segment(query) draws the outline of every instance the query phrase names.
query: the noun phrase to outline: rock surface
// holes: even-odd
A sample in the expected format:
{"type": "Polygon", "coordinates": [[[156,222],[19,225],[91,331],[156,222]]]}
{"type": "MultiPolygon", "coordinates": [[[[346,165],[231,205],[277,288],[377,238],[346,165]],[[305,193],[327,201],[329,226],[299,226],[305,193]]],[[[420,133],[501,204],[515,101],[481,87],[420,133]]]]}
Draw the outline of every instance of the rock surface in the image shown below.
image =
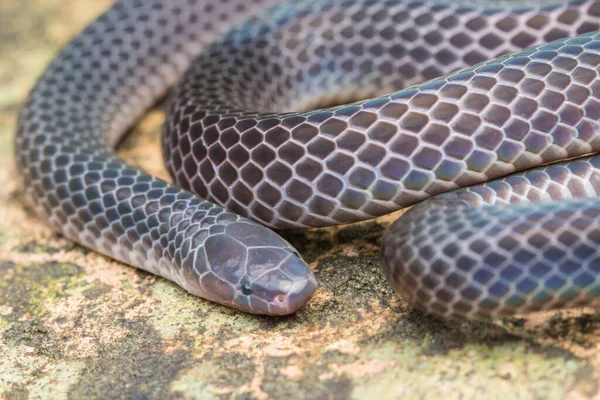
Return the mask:
{"type": "MultiPolygon", "coordinates": [[[[383,230],[392,218],[332,229],[283,233],[298,248],[315,272],[321,286],[311,303],[292,317],[272,318],[245,315],[194,297],[168,281],[130,268],[77,246],[55,234],[23,206],[12,155],[12,139],[18,111],[32,83],[61,45],[111,2],[107,0],[28,0],[0,2],[0,246],[0,396],[8,399],[35,398],[158,398],[323,399],[518,398],[581,399],[599,397],[600,359],[600,314],[587,310],[532,315],[487,322],[442,321],[412,310],[390,291],[378,267],[378,248],[383,230]]],[[[161,165],[158,139],[162,115],[160,109],[150,112],[121,147],[122,155],[135,165],[167,178],[161,165]]]]}

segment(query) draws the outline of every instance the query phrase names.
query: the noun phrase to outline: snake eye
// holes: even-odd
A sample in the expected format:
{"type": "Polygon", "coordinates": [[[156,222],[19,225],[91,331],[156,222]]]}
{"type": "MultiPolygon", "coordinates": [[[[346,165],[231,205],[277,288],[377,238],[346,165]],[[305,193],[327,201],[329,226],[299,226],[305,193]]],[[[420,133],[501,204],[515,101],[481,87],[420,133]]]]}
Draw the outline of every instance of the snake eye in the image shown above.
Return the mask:
{"type": "Polygon", "coordinates": [[[248,295],[252,294],[251,281],[246,275],[241,281],[239,287],[238,287],[242,294],[247,295],[248,295]]]}
{"type": "Polygon", "coordinates": [[[252,290],[250,286],[246,284],[241,286],[241,291],[244,295],[248,295],[252,294],[252,290]]]}

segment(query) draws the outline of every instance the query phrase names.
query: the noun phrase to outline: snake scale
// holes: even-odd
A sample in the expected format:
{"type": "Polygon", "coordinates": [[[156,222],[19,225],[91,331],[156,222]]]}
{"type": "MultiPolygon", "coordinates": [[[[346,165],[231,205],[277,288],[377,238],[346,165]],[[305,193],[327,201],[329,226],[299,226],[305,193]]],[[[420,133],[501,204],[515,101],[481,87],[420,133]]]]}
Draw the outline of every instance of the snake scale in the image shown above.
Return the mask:
{"type": "Polygon", "coordinates": [[[438,0],[120,0],[71,41],[48,67],[30,94],[20,116],[16,141],[17,163],[26,196],[36,213],[64,236],[112,258],[172,280],[195,295],[251,313],[274,315],[291,314],[307,302],[317,287],[313,273],[293,247],[268,228],[319,227],[365,220],[419,203],[393,224],[383,237],[381,255],[385,275],[398,294],[420,310],[446,317],[482,318],[563,307],[596,306],[600,298],[600,158],[592,154],[600,150],[600,0],[577,0],[562,4],[506,1],[445,2],[438,0]],[[174,186],[125,164],[113,150],[129,127],[179,81],[169,98],[163,134],[163,155],[174,186]]]}

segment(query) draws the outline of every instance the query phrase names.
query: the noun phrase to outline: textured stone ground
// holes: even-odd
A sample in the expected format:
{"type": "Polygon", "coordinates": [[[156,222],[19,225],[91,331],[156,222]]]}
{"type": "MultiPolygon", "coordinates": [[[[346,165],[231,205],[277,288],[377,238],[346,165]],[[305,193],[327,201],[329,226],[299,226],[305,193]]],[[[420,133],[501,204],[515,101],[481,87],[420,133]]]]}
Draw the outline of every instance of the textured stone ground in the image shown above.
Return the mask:
{"type": "MultiPolygon", "coordinates": [[[[600,359],[600,314],[588,309],[476,323],[439,320],[414,311],[393,295],[378,268],[378,243],[390,218],[341,228],[284,234],[301,252],[316,273],[321,286],[312,302],[294,316],[279,318],[254,317],[195,298],[169,282],[91,253],[56,235],[24,208],[13,165],[12,140],[18,109],[32,83],[61,44],[110,3],[106,0],[10,0],[0,2],[0,233],[0,398],[148,398],[333,399],[434,398],[447,399],[518,398],[583,399],[599,397],[600,359]]],[[[158,138],[162,114],[158,109],[149,115],[122,146],[122,154],[131,162],[155,174],[166,176],[160,162],[158,138]]]]}

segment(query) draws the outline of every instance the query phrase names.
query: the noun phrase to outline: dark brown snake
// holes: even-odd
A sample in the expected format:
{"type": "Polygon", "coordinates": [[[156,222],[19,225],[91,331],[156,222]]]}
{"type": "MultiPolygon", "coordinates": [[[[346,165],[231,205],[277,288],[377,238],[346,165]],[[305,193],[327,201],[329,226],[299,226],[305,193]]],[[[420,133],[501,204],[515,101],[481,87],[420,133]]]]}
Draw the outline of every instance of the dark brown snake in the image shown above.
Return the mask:
{"type": "Polygon", "coordinates": [[[38,215],[65,236],[110,257],[174,281],[193,294],[251,313],[279,315],[295,312],[316,291],[316,281],[309,267],[289,244],[263,225],[276,228],[318,227],[370,219],[423,201],[392,225],[381,242],[384,273],[398,294],[419,309],[442,316],[480,318],[563,307],[596,306],[600,292],[600,157],[592,155],[600,150],[600,0],[579,0],[564,4],[508,1],[451,2],[392,0],[121,0],[73,39],[49,66],[29,96],[21,114],[16,142],[18,166],[27,196],[38,215]],[[128,128],[182,76],[181,82],[170,98],[163,138],[164,157],[176,187],[125,164],[112,150],[128,128]],[[349,102],[353,103],[317,109],[319,105],[349,102]]]}

